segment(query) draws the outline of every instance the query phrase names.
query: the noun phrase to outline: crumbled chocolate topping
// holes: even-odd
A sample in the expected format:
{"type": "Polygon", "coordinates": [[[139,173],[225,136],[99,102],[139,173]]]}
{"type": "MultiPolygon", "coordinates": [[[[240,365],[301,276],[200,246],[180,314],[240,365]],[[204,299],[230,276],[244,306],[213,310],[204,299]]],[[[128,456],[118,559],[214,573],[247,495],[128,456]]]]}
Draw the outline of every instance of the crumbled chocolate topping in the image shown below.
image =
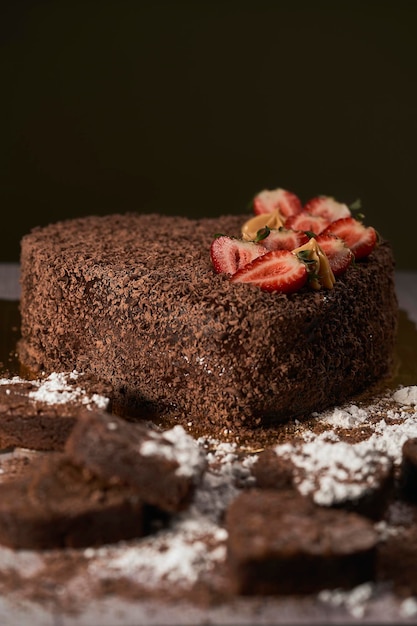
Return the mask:
{"type": "Polygon", "coordinates": [[[196,220],[150,214],[128,214],[74,219],[35,229],[22,239],[21,296],[22,338],[18,348],[19,360],[30,370],[60,371],[73,369],[93,374],[112,385],[114,406],[122,415],[177,421],[196,430],[211,428],[213,434],[239,436],[245,431],[326,408],[361,390],[390,373],[397,320],[397,305],[393,279],[393,260],[390,246],[383,241],[368,258],[349,268],[331,291],[310,292],[307,288],[295,294],[263,293],[255,286],[230,283],[226,275],[214,273],[209,254],[210,244],[217,232],[238,236],[246,214],[196,220]]]}

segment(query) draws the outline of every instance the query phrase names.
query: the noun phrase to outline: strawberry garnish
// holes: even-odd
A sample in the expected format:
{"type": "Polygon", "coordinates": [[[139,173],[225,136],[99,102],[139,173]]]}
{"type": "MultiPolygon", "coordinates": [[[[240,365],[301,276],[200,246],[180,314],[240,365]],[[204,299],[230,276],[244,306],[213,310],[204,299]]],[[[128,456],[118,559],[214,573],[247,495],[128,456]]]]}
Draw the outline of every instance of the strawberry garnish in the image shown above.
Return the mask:
{"type": "Polygon", "coordinates": [[[224,273],[232,275],[242,267],[268,251],[263,245],[231,237],[225,235],[221,235],[213,240],[210,249],[210,255],[214,268],[217,273],[224,273]]]}
{"type": "Polygon", "coordinates": [[[248,283],[254,284],[265,291],[271,292],[292,293],[299,290],[307,282],[308,274],[306,264],[299,259],[295,254],[287,250],[273,250],[257,258],[236,272],[231,278],[231,282],[248,283]]]}
{"type": "Polygon", "coordinates": [[[280,214],[284,218],[294,215],[302,211],[302,205],[300,200],[297,195],[287,190],[280,188],[272,190],[263,190],[256,195],[253,200],[253,209],[255,214],[258,215],[271,212],[278,209],[280,214]]]}
{"type": "Polygon", "coordinates": [[[361,222],[352,217],[346,217],[331,223],[323,232],[325,234],[332,233],[341,238],[352,251],[356,259],[362,259],[370,254],[377,244],[378,238],[376,230],[370,226],[366,226],[361,222]]]}
{"type": "Polygon", "coordinates": [[[317,235],[321,233],[330,223],[330,220],[320,215],[314,215],[305,210],[304,210],[299,213],[288,218],[285,222],[285,227],[295,230],[309,231],[317,235]]]}
{"type": "Polygon", "coordinates": [[[349,208],[346,204],[336,201],[333,197],[321,195],[310,199],[305,205],[303,209],[315,216],[322,216],[330,222],[343,218],[351,216],[351,212],[349,208]]]}
{"type": "Polygon", "coordinates": [[[303,231],[290,229],[283,227],[272,229],[266,227],[259,230],[257,234],[256,241],[261,241],[263,246],[269,250],[284,249],[292,251],[291,250],[302,245],[308,241],[309,239],[308,235],[303,231]]]}
{"type": "Polygon", "coordinates": [[[330,233],[322,233],[316,237],[316,241],[322,250],[326,255],[334,275],[338,276],[343,273],[352,262],[354,258],[354,255],[352,251],[341,238],[329,232],[330,233]]]}

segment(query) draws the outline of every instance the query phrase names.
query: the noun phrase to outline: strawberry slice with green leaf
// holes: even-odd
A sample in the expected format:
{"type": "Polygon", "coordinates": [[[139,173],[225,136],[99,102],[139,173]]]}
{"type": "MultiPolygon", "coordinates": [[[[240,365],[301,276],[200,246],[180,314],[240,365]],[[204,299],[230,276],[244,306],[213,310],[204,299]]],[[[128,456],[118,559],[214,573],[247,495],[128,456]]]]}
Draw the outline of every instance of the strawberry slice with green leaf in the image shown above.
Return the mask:
{"type": "Polygon", "coordinates": [[[285,222],[285,227],[296,230],[308,231],[317,235],[321,233],[331,223],[329,219],[321,215],[315,215],[305,210],[295,215],[289,217],[285,222]]]}
{"type": "Polygon", "coordinates": [[[318,216],[322,216],[330,222],[343,218],[352,216],[349,208],[346,204],[338,202],[331,196],[320,195],[311,199],[304,205],[304,209],[313,215],[318,216]]]}
{"type": "Polygon", "coordinates": [[[268,292],[279,292],[288,294],[298,291],[306,284],[308,277],[307,265],[294,254],[287,250],[273,250],[257,258],[240,269],[230,278],[231,282],[240,283],[250,283],[257,286],[261,289],[268,292]]]}
{"type": "Polygon", "coordinates": [[[256,215],[270,213],[278,209],[283,219],[302,211],[302,205],[300,200],[297,195],[287,190],[280,188],[272,190],[263,190],[256,195],[253,199],[253,210],[256,215]]]}
{"type": "Polygon", "coordinates": [[[334,275],[338,276],[345,272],[347,268],[352,262],[354,259],[354,255],[352,251],[341,238],[331,233],[322,233],[316,237],[316,242],[327,256],[329,263],[334,275]]]}
{"type": "Polygon", "coordinates": [[[265,227],[259,230],[257,234],[256,241],[261,241],[263,246],[269,250],[285,249],[291,251],[300,246],[308,242],[309,238],[305,231],[289,229],[282,227],[276,229],[272,229],[268,227],[265,227]]]}
{"type": "Polygon", "coordinates": [[[210,255],[212,263],[216,273],[225,273],[231,275],[244,266],[258,257],[268,252],[268,251],[263,245],[224,235],[220,235],[213,240],[210,247],[210,255]]]}
{"type": "Polygon", "coordinates": [[[324,234],[332,233],[341,238],[352,251],[357,261],[368,256],[378,243],[378,235],[376,230],[371,226],[367,226],[353,217],[342,218],[331,223],[323,232],[324,234]]]}

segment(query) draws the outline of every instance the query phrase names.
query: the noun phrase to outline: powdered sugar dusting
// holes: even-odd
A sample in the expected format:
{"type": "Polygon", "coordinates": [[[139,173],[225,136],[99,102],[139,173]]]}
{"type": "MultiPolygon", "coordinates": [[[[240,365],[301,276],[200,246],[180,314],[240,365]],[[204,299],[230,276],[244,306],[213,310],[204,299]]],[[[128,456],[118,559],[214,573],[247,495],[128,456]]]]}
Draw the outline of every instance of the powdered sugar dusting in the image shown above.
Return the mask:
{"type": "MultiPolygon", "coordinates": [[[[210,572],[216,564],[225,561],[227,532],[222,525],[222,518],[229,504],[244,487],[254,482],[249,469],[253,461],[252,457],[240,458],[236,444],[223,443],[213,439],[204,437],[197,440],[198,449],[203,452],[208,464],[200,482],[196,487],[193,499],[188,510],[174,517],[168,529],[164,529],[151,537],[144,538],[127,548],[112,546],[86,552],[89,557],[95,556],[89,566],[89,572],[95,576],[126,576],[148,589],[170,586],[174,582],[178,588],[189,588],[201,577],[210,572]]],[[[173,437],[176,441],[178,435],[182,440],[185,435],[176,429],[173,437]]]]}
{"type": "Polygon", "coordinates": [[[394,400],[400,404],[407,405],[417,405],[417,386],[409,386],[407,387],[403,387],[397,390],[392,396],[394,400]]]}
{"type": "MultiPolygon", "coordinates": [[[[137,544],[122,551],[115,551],[112,559],[106,550],[105,557],[106,576],[122,575],[134,578],[135,582],[148,588],[175,583],[179,588],[194,584],[199,576],[210,571],[216,562],[223,560],[225,556],[225,547],[226,531],[202,518],[194,517],[179,517],[168,530],[162,531],[155,536],[144,539],[137,544]]],[[[90,571],[95,575],[100,575],[102,568],[99,550],[99,561],[90,563],[90,571]]]]}
{"type": "MultiPolygon", "coordinates": [[[[320,419],[325,422],[330,426],[344,428],[353,428],[365,423],[368,419],[368,411],[353,404],[349,406],[342,408],[337,407],[331,411],[325,414],[325,416],[320,419]]],[[[314,416],[318,417],[320,415],[314,412],[314,416]]]]}
{"type": "Polygon", "coordinates": [[[286,443],[275,447],[275,453],[293,463],[295,467],[294,483],[302,495],[308,495],[313,494],[314,501],[318,504],[326,506],[352,499],[358,499],[362,494],[379,486],[379,476],[386,473],[390,464],[389,459],[378,451],[367,441],[351,444],[339,440],[331,430],[317,435],[310,434],[306,435],[307,440],[300,445],[286,443]]]}
{"type": "MultiPolygon", "coordinates": [[[[44,379],[37,379],[30,381],[32,386],[36,388],[28,392],[28,399],[50,405],[62,405],[73,402],[83,405],[88,409],[99,409],[106,410],[109,405],[109,398],[96,393],[90,395],[80,386],[76,386],[69,381],[75,381],[82,380],[82,375],[75,371],[67,373],[52,373],[44,379]]],[[[15,376],[10,379],[4,378],[0,379],[0,385],[21,384],[28,382],[18,376],[15,376]]]]}
{"type": "Polygon", "coordinates": [[[322,602],[330,605],[339,607],[342,606],[354,617],[358,619],[363,618],[365,614],[367,604],[374,592],[374,585],[371,583],[364,583],[350,590],[334,589],[336,590],[323,590],[318,595],[318,599],[322,602]]]}
{"type": "Polygon", "coordinates": [[[275,447],[276,453],[294,465],[294,483],[303,495],[312,495],[317,504],[329,505],[351,499],[356,499],[367,492],[377,488],[379,484],[378,477],[383,477],[389,469],[389,464],[400,465],[402,457],[402,446],[408,438],[417,437],[417,415],[408,408],[413,404],[417,386],[399,388],[390,398],[383,398],[373,406],[359,407],[354,404],[336,408],[321,415],[315,414],[318,422],[344,431],[365,426],[370,433],[365,439],[357,443],[349,443],[333,430],[328,430],[318,434],[308,430],[304,431],[301,442],[281,444],[275,447]],[[385,406],[388,400],[403,404],[405,408],[399,411],[385,406]]]}
{"type": "Polygon", "coordinates": [[[171,461],[177,462],[178,466],[174,472],[178,475],[189,476],[193,477],[201,472],[205,464],[205,456],[196,442],[185,430],[181,425],[177,425],[163,433],[163,438],[156,435],[152,439],[152,431],[149,438],[140,445],[139,453],[144,456],[161,456],[171,461]]]}

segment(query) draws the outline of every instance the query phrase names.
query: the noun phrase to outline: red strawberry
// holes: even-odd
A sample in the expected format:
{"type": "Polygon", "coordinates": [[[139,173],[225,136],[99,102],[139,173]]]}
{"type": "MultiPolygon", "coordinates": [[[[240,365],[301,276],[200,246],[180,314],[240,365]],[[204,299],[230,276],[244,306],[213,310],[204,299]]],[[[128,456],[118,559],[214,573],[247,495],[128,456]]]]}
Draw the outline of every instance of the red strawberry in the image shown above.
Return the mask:
{"type": "Polygon", "coordinates": [[[302,261],[294,254],[287,250],[273,250],[259,257],[236,272],[231,278],[231,282],[250,283],[260,287],[263,291],[273,292],[292,293],[304,286],[307,281],[308,274],[306,264],[302,261]]]}
{"type": "Polygon", "coordinates": [[[258,236],[257,240],[262,242],[262,245],[269,250],[285,249],[291,251],[300,246],[308,242],[309,238],[304,231],[288,229],[284,227],[281,227],[277,229],[261,229],[258,233],[258,236]],[[264,230],[265,230],[265,236],[262,236],[264,230]]]}
{"type": "Polygon", "coordinates": [[[214,268],[217,273],[226,273],[232,275],[239,269],[259,256],[264,254],[268,251],[263,245],[223,235],[214,239],[210,247],[210,255],[214,268]]]}
{"type": "Polygon", "coordinates": [[[318,215],[322,216],[331,222],[343,218],[351,216],[351,211],[347,205],[336,201],[333,197],[321,195],[311,199],[305,204],[304,209],[313,215],[318,215]]]}
{"type": "Polygon", "coordinates": [[[303,211],[294,216],[290,216],[285,222],[285,227],[295,230],[310,231],[317,235],[321,233],[330,223],[331,221],[320,215],[314,215],[304,210],[303,211]]]}
{"type": "Polygon", "coordinates": [[[341,238],[331,233],[322,233],[317,236],[316,241],[322,250],[326,255],[334,275],[337,276],[344,272],[354,259],[354,254],[341,238]]]}
{"type": "Polygon", "coordinates": [[[343,239],[345,243],[352,251],[356,259],[360,259],[369,255],[375,247],[378,240],[378,236],[376,230],[370,226],[366,226],[361,222],[352,217],[347,217],[332,222],[323,232],[323,234],[332,233],[343,239]]]}
{"type": "Polygon", "coordinates": [[[300,199],[293,193],[282,188],[278,188],[273,190],[263,190],[256,195],[253,200],[253,210],[256,215],[267,213],[270,213],[275,210],[278,209],[282,217],[285,218],[298,213],[302,211],[302,205],[300,199]]]}

